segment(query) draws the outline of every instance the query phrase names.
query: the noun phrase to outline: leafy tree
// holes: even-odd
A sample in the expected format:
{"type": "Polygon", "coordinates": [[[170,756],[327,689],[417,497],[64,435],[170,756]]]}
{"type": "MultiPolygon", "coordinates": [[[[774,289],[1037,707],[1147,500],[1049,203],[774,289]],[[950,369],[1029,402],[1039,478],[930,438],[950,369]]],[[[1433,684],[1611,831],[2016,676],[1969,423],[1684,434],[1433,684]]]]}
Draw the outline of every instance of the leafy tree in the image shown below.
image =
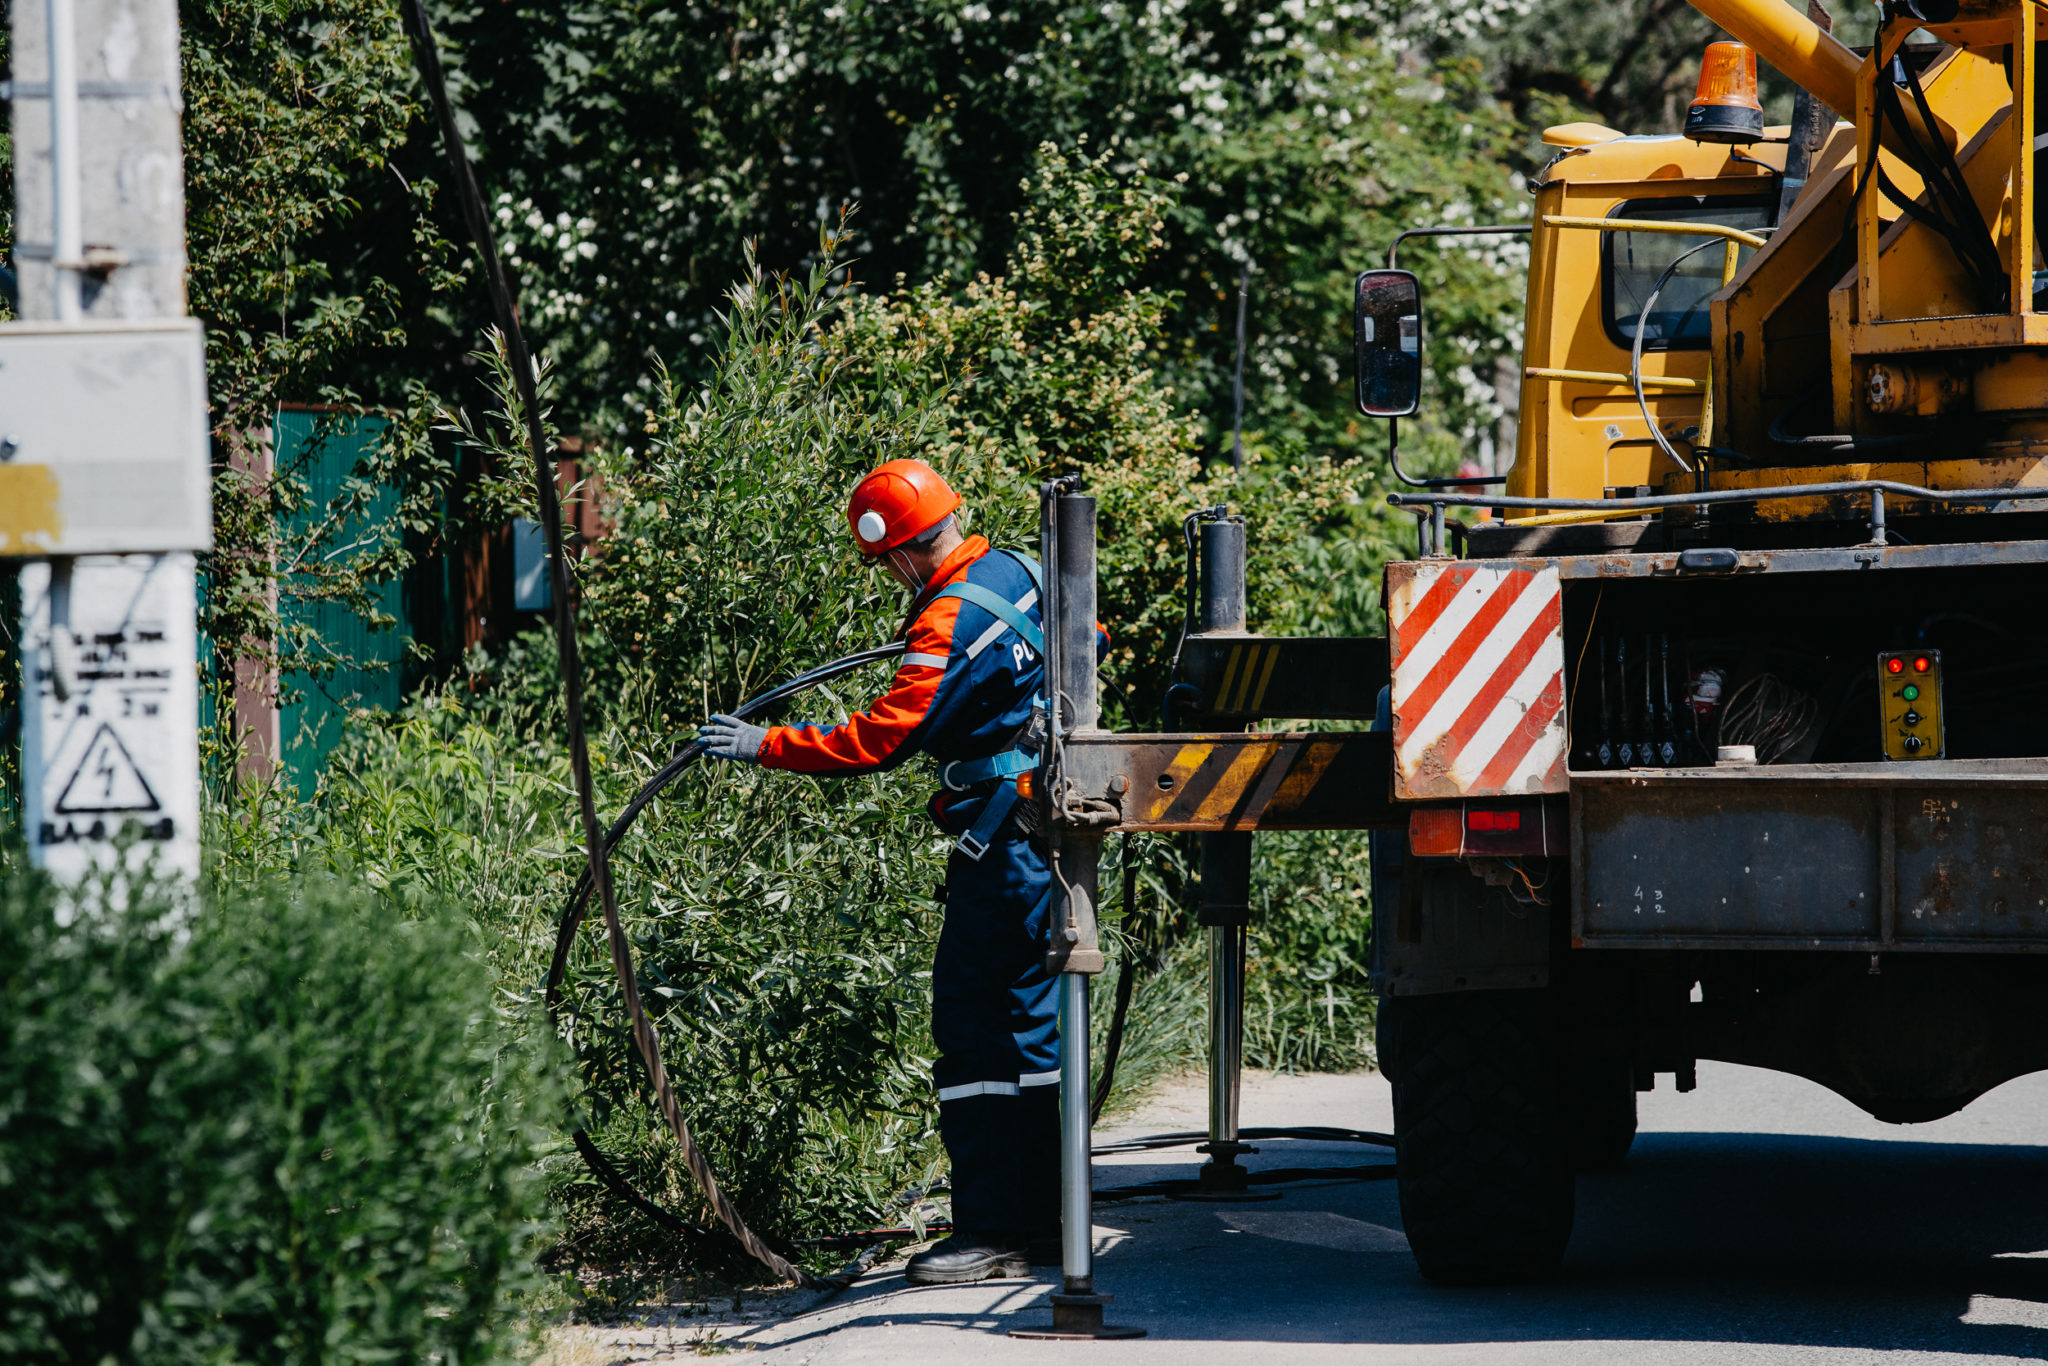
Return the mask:
{"type": "MultiPolygon", "coordinates": [[[[455,8],[448,20],[529,316],[562,360],[564,411],[631,447],[656,390],[650,355],[691,379],[708,372],[723,289],[746,270],[743,242],[770,268],[806,268],[817,260],[815,230],[858,202],[848,249],[869,282],[960,287],[1000,267],[1013,248],[1011,223],[1039,144],[1089,145],[1186,181],[1145,277],[1170,303],[1158,367],[1203,421],[1206,450],[1227,445],[1239,261],[1253,259],[1249,427],[1344,454],[1379,441],[1352,421],[1345,383],[1349,281],[1404,226],[1527,216],[1502,160],[1513,133],[1473,64],[1420,62],[1381,38],[1382,24],[1367,4],[1296,0],[1268,7],[1231,0],[1097,4],[1058,0],[959,5],[949,0],[813,0],[670,4],[498,0],[455,8]]],[[[1444,354],[1444,374],[1479,373],[1512,337],[1513,268],[1481,253],[1439,253],[1432,290],[1442,332],[1466,337],[1473,354],[1444,354]]],[[[1498,413],[1487,382],[1458,382],[1444,396],[1437,419],[1467,445],[1498,413]]]]}
{"type": "MultiPolygon", "coordinates": [[[[1611,0],[1591,6],[1555,0],[1499,1],[1456,14],[1426,8],[1405,18],[1404,26],[1425,52],[1471,57],[1483,63],[1493,88],[1525,125],[1528,140],[1522,154],[1532,168],[1548,157],[1534,135],[1546,124],[1590,118],[1631,134],[1677,133],[1682,128],[1686,107],[1695,89],[1702,51],[1709,42],[1729,36],[1685,0],[1611,0]]],[[[1836,2],[1830,7],[1837,37],[1849,44],[1869,43],[1875,24],[1875,10],[1836,2]]],[[[1794,87],[1785,77],[1760,63],[1768,121],[1789,122],[1794,87]]]]}

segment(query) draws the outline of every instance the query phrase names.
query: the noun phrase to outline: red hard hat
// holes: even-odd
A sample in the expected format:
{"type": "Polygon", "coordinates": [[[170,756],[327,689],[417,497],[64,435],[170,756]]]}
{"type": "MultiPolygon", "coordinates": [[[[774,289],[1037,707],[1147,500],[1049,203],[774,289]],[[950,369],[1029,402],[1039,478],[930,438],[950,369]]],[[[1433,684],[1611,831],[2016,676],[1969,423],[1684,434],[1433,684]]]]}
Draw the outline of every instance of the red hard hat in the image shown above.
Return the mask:
{"type": "Polygon", "coordinates": [[[866,476],[854,491],[847,509],[848,522],[864,555],[878,555],[899,546],[937,525],[960,505],[960,497],[937,472],[923,462],[911,458],[888,461],[866,476]]]}

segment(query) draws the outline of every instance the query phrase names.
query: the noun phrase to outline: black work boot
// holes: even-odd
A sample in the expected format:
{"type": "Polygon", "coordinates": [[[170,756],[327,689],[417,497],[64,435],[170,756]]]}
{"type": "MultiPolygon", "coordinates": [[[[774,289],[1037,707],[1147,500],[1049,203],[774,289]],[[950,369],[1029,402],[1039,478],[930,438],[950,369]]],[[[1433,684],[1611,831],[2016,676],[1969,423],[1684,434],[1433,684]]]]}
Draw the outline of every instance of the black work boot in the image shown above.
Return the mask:
{"type": "Polygon", "coordinates": [[[929,1285],[963,1283],[1003,1277],[1029,1278],[1030,1262],[1022,1243],[1007,1234],[956,1232],[931,1248],[910,1258],[904,1273],[911,1284],[929,1285]]]}

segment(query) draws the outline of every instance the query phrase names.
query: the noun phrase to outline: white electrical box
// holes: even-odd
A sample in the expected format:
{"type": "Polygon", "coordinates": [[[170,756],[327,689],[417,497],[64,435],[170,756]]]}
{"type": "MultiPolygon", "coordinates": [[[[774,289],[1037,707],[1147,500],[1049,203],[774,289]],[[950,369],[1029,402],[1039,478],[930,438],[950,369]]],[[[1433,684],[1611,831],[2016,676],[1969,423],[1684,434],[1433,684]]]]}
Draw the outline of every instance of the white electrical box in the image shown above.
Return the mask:
{"type": "Polygon", "coordinates": [[[32,562],[22,567],[24,823],[32,861],[73,885],[125,844],[131,869],[153,860],[165,869],[196,877],[200,866],[197,645],[194,626],[195,558],[187,552],[32,562]]]}
{"type": "Polygon", "coordinates": [[[197,319],[177,318],[130,322],[19,322],[0,324],[0,557],[206,550],[212,546],[209,431],[202,329],[197,319]]]}

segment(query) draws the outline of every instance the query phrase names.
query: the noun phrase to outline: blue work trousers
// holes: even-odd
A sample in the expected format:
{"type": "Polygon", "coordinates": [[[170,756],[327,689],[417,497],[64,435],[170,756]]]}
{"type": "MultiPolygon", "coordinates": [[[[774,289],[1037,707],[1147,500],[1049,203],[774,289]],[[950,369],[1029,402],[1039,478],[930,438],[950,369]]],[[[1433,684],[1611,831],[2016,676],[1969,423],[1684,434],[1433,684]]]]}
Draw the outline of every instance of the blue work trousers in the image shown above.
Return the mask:
{"type": "Polygon", "coordinates": [[[952,1210],[955,1229],[973,1233],[1040,1234],[1057,1229],[1059,1205],[1059,1043],[1056,976],[1044,964],[1050,942],[1051,880],[1044,855],[1011,826],[976,861],[955,850],[948,862],[945,917],[933,969],[933,1024],[941,1134],[951,1161],[952,1210]]]}

